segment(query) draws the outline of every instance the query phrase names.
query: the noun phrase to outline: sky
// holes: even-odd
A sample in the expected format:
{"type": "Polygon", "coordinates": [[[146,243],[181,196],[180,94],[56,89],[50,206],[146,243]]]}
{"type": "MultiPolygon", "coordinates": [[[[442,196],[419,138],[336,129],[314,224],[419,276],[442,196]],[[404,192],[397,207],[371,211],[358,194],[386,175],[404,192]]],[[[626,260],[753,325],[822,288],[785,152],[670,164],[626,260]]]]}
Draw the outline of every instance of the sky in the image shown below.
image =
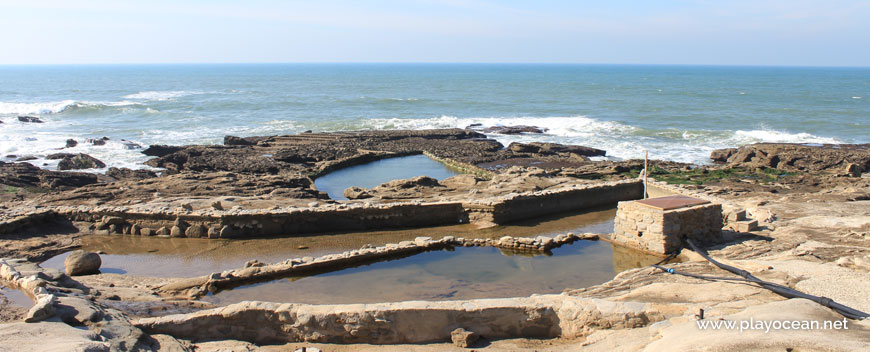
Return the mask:
{"type": "Polygon", "coordinates": [[[573,1],[395,0],[345,0],[291,1],[263,0],[180,0],[168,1],[84,0],[78,1],[0,0],[0,64],[216,63],[331,62],[451,62],[748,65],[819,66],[870,66],[870,1],[744,0],[573,1]]]}

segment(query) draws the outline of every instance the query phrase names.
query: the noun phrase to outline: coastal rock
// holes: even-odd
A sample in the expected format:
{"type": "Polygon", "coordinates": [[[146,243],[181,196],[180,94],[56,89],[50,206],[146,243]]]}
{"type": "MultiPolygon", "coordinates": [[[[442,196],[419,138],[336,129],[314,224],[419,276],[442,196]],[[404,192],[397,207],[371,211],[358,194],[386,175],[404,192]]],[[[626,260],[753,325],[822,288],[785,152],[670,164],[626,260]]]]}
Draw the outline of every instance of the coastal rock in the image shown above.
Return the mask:
{"type": "Polygon", "coordinates": [[[345,190],[343,194],[346,198],[351,199],[362,199],[371,198],[372,196],[366,189],[358,187],[350,187],[345,190]]]}
{"type": "Polygon", "coordinates": [[[181,237],[185,237],[185,230],[181,228],[182,227],[175,225],[177,226],[172,226],[171,230],[170,231],[170,237],[175,237],[173,238],[181,237]]]}
{"type": "Polygon", "coordinates": [[[45,121],[43,121],[37,117],[31,116],[19,116],[17,117],[20,122],[31,123],[42,123],[45,121]]]}
{"type": "Polygon", "coordinates": [[[535,126],[520,125],[508,126],[498,126],[484,127],[480,124],[474,124],[466,127],[467,129],[484,133],[501,134],[506,134],[510,135],[528,133],[537,134],[545,133],[548,129],[535,126]]]}
{"type": "Polygon", "coordinates": [[[190,238],[194,238],[207,237],[208,231],[208,229],[203,225],[199,224],[188,227],[185,231],[185,236],[190,238]]]}
{"type": "Polygon", "coordinates": [[[405,189],[419,187],[437,187],[442,186],[437,179],[431,177],[425,176],[420,176],[409,179],[403,179],[391,181],[381,184],[375,188],[382,189],[405,189]]]}
{"type": "Polygon", "coordinates": [[[91,138],[87,139],[86,142],[91,144],[95,146],[101,146],[106,144],[106,141],[110,140],[109,138],[104,136],[104,137],[95,139],[91,138]]]}
{"type": "Polygon", "coordinates": [[[179,151],[185,147],[180,146],[158,145],[152,145],[145,149],[142,153],[148,156],[161,157],[179,151]]]}
{"type": "Polygon", "coordinates": [[[260,142],[267,138],[265,137],[246,137],[244,138],[233,136],[228,135],[224,137],[224,145],[228,145],[251,146],[256,145],[260,142]]]}
{"type": "Polygon", "coordinates": [[[710,158],[715,162],[719,163],[723,163],[727,162],[729,158],[737,152],[738,148],[726,148],[724,149],[718,149],[711,152],[710,158]]]}
{"type": "Polygon", "coordinates": [[[263,153],[254,150],[250,147],[232,146],[190,146],[154,159],[148,160],[146,164],[155,167],[164,168],[174,171],[193,171],[197,172],[218,171],[227,171],[251,174],[276,174],[282,169],[282,165],[272,158],[263,157],[263,153]]]}
{"type": "Polygon", "coordinates": [[[33,323],[48,319],[55,315],[56,309],[54,305],[56,300],[55,296],[51,294],[45,294],[40,296],[34,306],[30,308],[25,317],[24,321],[28,323],[33,323]]]}
{"type": "Polygon", "coordinates": [[[85,173],[69,172],[63,172],[44,170],[28,163],[8,163],[0,162],[0,183],[10,186],[17,187],[32,187],[54,189],[64,189],[81,187],[87,185],[94,184],[99,182],[97,175],[85,173]]]}
{"type": "Polygon", "coordinates": [[[473,332],[466,330],[462,328],[458,328],[451,332],[451,339],[454,345],[458,347],[464,348],[468,348],[472,346],[478,339],[479,335],[473,332]]]}
{"type": "Polygon", "coordinates": [[[105,175],[113,178],[117,180],[139,180],[157,177],[157,174],[152,171],[148,170],[138,169],[140,170],[134,170],[127,168],[122,168],[110,167],[105,175]]]}
{"type": "Polygon", "coordinates": [[[65,270],[66,274],[71,276],[93,274],[98,273],[101,265],[101,259],[98,254],[81,250],[75,250],[64,261],[65,270]]]}
{"type": "Polygon", "coordinates": [[[221,228],[221,229],[219,233],[220,238],[230,238],[234,237],[235,233],[234,229],[230,226],[226,225],[221,228]]]}
{"type": "Polygon", "coordinates": [[[103,162],[87,154],[79,153],[80,154],[60,153],[47,155],[46,159],[51,160],[62,159],[58,164],[58,169],[61,170],[85,169],[94,168],[102,168],[106,166],[103,162]]]}
{"type": "Polygon", "coordinates": [[[727,154],[726,164],[731,167],[754,168],[774,168],[787,171],[830,171],[838,173],[844,165],[853,164],[864,170],[870,169],[870,144],[801,144],[779,143],[761,143],[743,146],[735,150],[731,149],[724,149],[716,150],[711,153],[711,159],[720,160],[727,154]]]}
{"type": "Polygon", "coordinates": [[[861,177],[862,173],[866,170],[864,168],[856,164],[852,163],[849,163],[844,166],[844,174],[845,176],[854,177],[861,177]]]}
{"type": "Polygon", "coordinates": [[[123,140],[121,140],[121,144],[123,145],[124,149],[133,150],[142,148],[142,146],[134,142],[123,140]]]}
{"type": "Polygon", "coordinates": [[[574,145],[567,145],[552,143],[533,142],[531,143],[511,143],[508,147],[509,150],[516,153],[527,153],[545,155],[552,155],[567,154],[586,157],[595,156],[606,156],[606,151],[594,148],[574,145]]]}
{"type": "Polygon", "coordinates": [[[156,231],[156,235],[158,236],[165,237],[170,237],[170,235],[171,233],[169,229],[164,226],[165,227],[161,227],[156,231]]]}
{"type": "Polygon", "coordinates": [[[71,148],[77,146],[78,142],[74,139],[69,139],[67,140],[66,141],[65,148],[71,148]]]}

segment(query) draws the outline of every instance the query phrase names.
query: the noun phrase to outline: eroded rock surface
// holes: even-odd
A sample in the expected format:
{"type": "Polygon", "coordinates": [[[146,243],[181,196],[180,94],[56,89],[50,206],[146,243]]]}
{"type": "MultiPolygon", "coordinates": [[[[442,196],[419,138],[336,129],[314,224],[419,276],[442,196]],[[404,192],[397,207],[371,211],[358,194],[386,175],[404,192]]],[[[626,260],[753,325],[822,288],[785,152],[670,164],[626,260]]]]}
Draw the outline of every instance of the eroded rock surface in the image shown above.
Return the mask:
{"type": "Polygon", "coordinates": [[[858,144],[854,145],[842,144],[838,145],[824,144],[796,144],[774,143],[762,143],[733,148],[716,150],[711,153],[711,159],[718,162],[725,163],[730,167],[765,168],[774,168],[789,171],[829,171],[839,173],[846,173],[851,164],[859,173],[870,170],[870,144],[858,144]]]}

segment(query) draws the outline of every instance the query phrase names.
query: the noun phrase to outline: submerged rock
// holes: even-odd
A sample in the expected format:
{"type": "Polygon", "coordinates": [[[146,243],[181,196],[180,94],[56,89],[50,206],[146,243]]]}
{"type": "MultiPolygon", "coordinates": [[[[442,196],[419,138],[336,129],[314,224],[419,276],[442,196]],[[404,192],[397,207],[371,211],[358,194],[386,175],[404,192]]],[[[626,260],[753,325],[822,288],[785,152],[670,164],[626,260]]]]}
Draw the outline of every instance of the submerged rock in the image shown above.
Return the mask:
{"type": "Polygon", "coordinates": [[[65,148],[71,148],[77,146],[78,142],[74,139],[69,139],[67,140],[66,141],[65,148]]]}
{"type": "Polygon", "coordinates": [[[98,273],[101,265],[101,259],[98,254],[81,250],[75,250],[64,261],[65,270],[66,274],[71,276],[93,274],[98,273]]]}
{"type": "Polygon", "coordinates": [[[20,122],[31,123],[42,123],[45,121],[43,121],[37,117],[31,116],[19,116],[17,117],[20,122]]]}
{"type": "Polygon", "coordinates": [[[498,126],[484,127],[480,124],[473,124],[466,127],[466,129],[480,132],[484,133],[503,134],[510,134],[508,135],[527,133],[540,134],[545,132],[549,129],[535,126],[520,125],[508,126],[498,126]]]}
{"type": "Polygon", "coordinates": [[[110,140],[109,138],[104,136],[104,137],[96,139],[87,139],[86,142],[91,144],[95,146],[101,146],[106,144],[106,141],[110,140]]]}
{"type": "Polygon", "coordinates": [[[124,149],[132,150],[136,149],[140,149],[143,147],[142,146],[134,142],[123,140],[121,140],[122,146],[123,144],[124,149]]]}

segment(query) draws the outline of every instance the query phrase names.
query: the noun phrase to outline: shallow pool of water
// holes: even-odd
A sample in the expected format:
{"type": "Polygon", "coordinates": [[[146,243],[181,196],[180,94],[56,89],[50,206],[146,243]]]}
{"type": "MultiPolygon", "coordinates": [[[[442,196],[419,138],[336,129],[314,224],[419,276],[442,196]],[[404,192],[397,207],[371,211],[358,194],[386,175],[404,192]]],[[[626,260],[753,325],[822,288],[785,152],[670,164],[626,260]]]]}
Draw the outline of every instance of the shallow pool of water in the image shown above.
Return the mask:
{"type": "Polygon", "coordinates": [[[30,308],[34,304],[33,300],[22,291],[17,289],[10,288],[2,285],[0,285],[0,293],[8,300],[10,305],[23,308],[30,308]]]}
{"type": "Polygon", "coordinates": [[[440,180],[460,174],[459,172],[424,155],[407,156],[384,159],[360,165],[353,166],[334,171],[315,179],[315,185],[318,190],[327,192],[332,199],[339,200],[348,200],[344,195],[344,190],[350,187],[356,187],[371,188],[386,182],[399,179],[405,179],[420,176],[427,176],[440,180]]]}
{"type": "MultiPolygon", "coordinates": [[[[452,250],[431,251],[403,258],[375,263],[312,276],[293,277],[242,286],[207,296],[203,299],[220,305],[249,300],[258,300],[278,302],[320,304],[367,303],[414,300],[449,300],[527,296],[533,294],[559,293],[568,288],[581,288],[602,283],[612,278],[621,264],[614,262],[613,249],[609,243],[602,241],[578,241],[573,244],[554,249],[551,256],[541,255],[520,255],[489,247],[459,247],[452,250]]],[[[647,266],[657,261],[657,257],[647,256],[638,260],[647,266]]]]}
{"type": "MultiPolygon", "coordinates": [[[[552,236],[569,232],[582,233],[612,233],[615,208],[604,208],[589,211],[563,214],[518,222],[513,224],[484,229],[480,229],[468,224],[416,229],[328,234],[309,236],[254,239],[219,240],[209,239],[90,235],[82,238],[82,249],[95,252],[102,251],[102,272],[157,277],[192,277],[243,267],[245,262],[255,259],[265,263],[281,262],[286,259],[338,253],[359,248],[367,244],[380,245],[414,239],[419,236],[438,238],[449,235],[470,238],[496,238],[507,235],[518,237],[552,236]],[[300,245],[308,248],[299,249],[300,245]]],[[[64,253],[42,263],[43,267],[49,267],[63,270],[63,261],[69,253],[64,253]]]]}

